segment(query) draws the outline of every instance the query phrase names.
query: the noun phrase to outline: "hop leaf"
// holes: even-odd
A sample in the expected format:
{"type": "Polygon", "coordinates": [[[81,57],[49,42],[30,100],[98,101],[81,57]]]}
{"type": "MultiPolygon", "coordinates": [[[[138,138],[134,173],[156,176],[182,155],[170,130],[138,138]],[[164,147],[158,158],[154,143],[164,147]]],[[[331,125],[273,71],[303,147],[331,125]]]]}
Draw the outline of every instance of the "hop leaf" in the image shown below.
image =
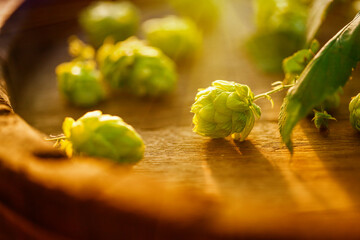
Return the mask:
{"type": "Polygon", "coordinates": [[[193,121],[194,125],[193,131],[200,135],[215,138],[223,138],[233,134],[233,137],[242,141],[248,136],[254,126],[255,116],[260,118],[261,112],[259,107],[253,102],[254,96],[249,87],[238,83],[221,80],[217,80],[212,83],[212,86],[205,89],[200,89],[195,99],[195,103],[192,105],[191,112],[194,113],[193,121]]]}
{"type": "Polygon", "coordinates": [[[340,105],[340,97],[343,92],[343,88],[341,87],[339,87],[337,91],[333,94],[326,97],[326,98],[320,105],[315,107],[315,109],[319,110],[324,109],[328,111],[331,111],[337,109],[340,105]]]}
{"type": "Polygon", "coordinates": [[[294,87],[290,89],[283,103],[279,117],[279,129],[283,140],[292,153],[291,132],[299,120],[307,115],[315,106],[320,104],[329,96],[337,92],[339,87],[343,87],[348,80],[359,59],[360,51],[359,45],[360,27],[360,15],[358,14],[354,19],[341,30],[323,47],[306,67],[294,87]]]}
{"type": "Polygon", "coordinates": [[[79,20],[80,25],[84,30],[88,36],[91,42],[96,46],[100,46],[106,38],[110,36],[116,41],[121,41],[135,34],[139,26],[140,18],[137,8],[133,4],[129,2],[115,2],[104,1],[100,2],[95,2],[86,8],[80,13],[79,20]]]}
{"type": "Polygon", "coordinates": [[[143,23],[143,29],[146,35],[146,38],[150,45],[154,46],[160,49],[168,56],[173,59],[179,59],[191,56],[199,49],[202,41],[201,34],[194,23],[190,19],[185,19],[175,16],[169,16],[162,18],[151,19],[143,23]]]}
{"type": "Polygon", "coordinates": [[[128,40],[114,44],[110,42],[106,42],[98,51],[97,59],[99,63],[100,69],[104,76],[105,80],[109,83],[112,88],[122,89],[126,89],[138,96],[157,96],[169,93],[175,89],[177,78],[174,63],[158,49],[146,45],[141,41],[135,38],[129,38],[128,40]]]}
{"type": "Polygon", "coordinates": [[[289,57],[285,58],[282,63],[285,76],[284,84],[294,84],[297,79],[299,76],[303,71],[308,64],[313,58],[319,49],[320,45],[318,41],[317,40],[313,40],[309,49],[303,49],[298,51],[289,57]]]}
{"type": "MultiPolygon", "coordinates": [[[[309,49],[303,49],[298,51],[291,56],[288,57],[283,60],[283,69],[285,74],[285,78],[281,84],[294,84],[300,76],[303,71],[310,62],[314,57],[317,52],[319,51],[320,45],[317,40],[313,40],[310,45],[309,49]]],[[[331,111],[339,107],[340,103],[340,94],[342,94],[342,89],[340,86],[337,91],[333,94],[327,97],[320,105],[314,108],[320,111],[325,110],[331,111]]]]}
{"type": "Polygon", "coordinates": [[[93,111],[87,113],[76,121],[71,118],[66,118],[63,124],[63,129],[66,139],[61,144],[68,154],[80,155],[84,155],[107,158],[123,163],[134,163],[142,159],[145,147],[143,141],[138,133],[129,125],[124,122],[120,117],[104,114],[100,111],[93,111]]]}
{"type": "Polygon", "coordinates": [[[59,90],[66,100],[77,106],[86,107],[93,106],[105,98],[106,92],[101,78],[100,73],[96,68],[95,62],[90,60],[88,61],[79,61],[73,60],[75,61],[63,63],[56,67],[56,71],[58,83],[58,88],[59,90]]]}
{"type": "Polygon", "coordinates": [[[360,100],[360,94],[356,95],[358,96],[353,97],[349,105],[350,117],[350,122],[353,128],[357,130],[358,131],[360,131],[360,103],[359,98],[360,100]]]}

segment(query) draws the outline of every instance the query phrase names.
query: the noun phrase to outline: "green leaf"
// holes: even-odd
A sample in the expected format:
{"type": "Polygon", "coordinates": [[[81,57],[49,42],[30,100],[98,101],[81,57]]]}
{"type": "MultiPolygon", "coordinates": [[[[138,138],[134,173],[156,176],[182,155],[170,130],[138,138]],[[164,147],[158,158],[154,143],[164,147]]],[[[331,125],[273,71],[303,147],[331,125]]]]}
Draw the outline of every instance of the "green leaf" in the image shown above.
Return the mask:
{"type": "Polygon", "coordinates": [[[314,55],[312,51],[308,49],[303,49],[301,50],[300,50],[291,56],[284,59],[283,64],[283,68],[285,73],[295,73],[300,74],[304,69],[308,63],[313,57],[314,55]]]}
{"type": "Polygon", "coordinates": [[[291,152],[293,151],[291,139],[291,132],[299,120],[304,117],[316,106],[320,104],[330,95],[335,93],[339,87],[344,86],[348,80],[360,57],[360,16],[358,13],[355,18],[332,38],[317,54],[304,70],[297,81],[294,87],[290,89],[285,99],[280,112],[279,121],[279,129],[283,140],[291,152]]]}
{"type": "Polygon", "coordinates": [[[317,40],[313,40],[310,45],[310,49],[303,49],[298,51],[292,55],[288,57],[283,60],[283,69],[286,75],[287,74],[296,74],[300,75],[306,66],[312,59],[318,51],[319,49],[320,44],[317,40]]]}
{"type": "Polygon", "coordinates": [[[292,55],[284,59],[282,63],[284,72],[285,74],[285,78],[282,83],[286,85],[295,83],[296,80],[303,71],[308,64],[313,58],[318,51],[320,47],[320,44],[316,39],[311,42],[310,47],[309,49],[303,49],[298,51],[292,55]]]}
{"type": "Polygon", "coordinates": [[[306,39],[309,44],[314,38],[320,27],[326,16],[327,10],[331,4],[334,0],[314,0],[308,14],[307,23],[307,30],[306,39]]]}
{"type": "Polygon", "coordinates": [[[310,49],[315,55],[320,49],[320,44],[315,38],[310,44],[310,49]]]}

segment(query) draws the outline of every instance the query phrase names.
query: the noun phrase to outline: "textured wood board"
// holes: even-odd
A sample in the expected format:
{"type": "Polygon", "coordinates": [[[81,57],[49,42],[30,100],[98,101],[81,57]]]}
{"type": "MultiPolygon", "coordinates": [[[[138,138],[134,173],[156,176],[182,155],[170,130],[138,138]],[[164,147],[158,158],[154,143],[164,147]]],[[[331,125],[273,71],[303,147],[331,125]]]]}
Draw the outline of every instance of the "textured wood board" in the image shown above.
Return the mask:
{"type": "Polygon", "coordinates": [[[24,0],[13,0],[11,1],[3,0],[1,1],[0,2],[0,26],[3,26],[5,22],[9,17],[18,7],[23,1],[24,0]]]}
{"type": "MultiPolygon", "coordinates": [[[[44,135],[31,128],[16,115],[11,113],[0,117],[0,185],[1,215],[8,219],[21,219],[10,223],[26,226],[20,229],[36,238],[45,238],[46,234],[79,239],[126,236],[136,239],[150,238],[159,239],[218,239],[249,237],[345,237],[355,237],[359,232],[357,225],[359,218],[360,182],[360,135],[353,130],[348,122],[347,105],[351,96],[356,95],[360,88],[358,71],[345,89],[340,109],[335,113],[338,121],[330,123],[330,132],[320,134],[308,119],[304,119],[294,130],[295,154],[291,157],[281,140],[277,128],[277,116],[284,94],[275,95],[275,109],[266,101],[259,102],[263,110],[263,116],[256,124],[247,141],[238,143],[228,139],[212,140],[198,136],[192,132],[190,108],[198,88],[207,86],[215,79],[233,80],[249,85],[256,94],[269,90],[271,82],[281,80],[281,75],[269,76],[258,72],[248,60],[239,47],[252,27],[249,23],[251,16],[249,1],[230,1],[224,6],[226,14],[215,31],[206,33],[203,54],[196,61],[179,64],[179,88],[173,95],[160,100],[139,99],[120,94],[97,107],[107,113],[119,115],[139,130],[147,145],[145,157],[141,162],[129,169],[100,160],[90,159],[67,159],[43,140],[44,135]]],[[[63,103],[57,92],[54,68],[58,64],[69,59],[66,52],[66,35],[37,50],[35,41],[30,39],[21,50],[34,46],[25,56],[36,53],[36,62],[24,57],[22,71],[16,72],[20,64],[9,58],[11,82],[17,83],[12,100],[15,106],[15,111],[31,125],[47,134],[58,134],[65,116],[79,117],[89,110],[74,108],[63,103]]],[[[168,13],[166,7],[157,9],[144,9],[146,18],[168,13]]],[[[47,28],[43,26],[30,28],[26,36],[33,36],[47,28]]],[[[323,38],[327,38],[338,28],[333,24],[324,31],[323,38]]]]}

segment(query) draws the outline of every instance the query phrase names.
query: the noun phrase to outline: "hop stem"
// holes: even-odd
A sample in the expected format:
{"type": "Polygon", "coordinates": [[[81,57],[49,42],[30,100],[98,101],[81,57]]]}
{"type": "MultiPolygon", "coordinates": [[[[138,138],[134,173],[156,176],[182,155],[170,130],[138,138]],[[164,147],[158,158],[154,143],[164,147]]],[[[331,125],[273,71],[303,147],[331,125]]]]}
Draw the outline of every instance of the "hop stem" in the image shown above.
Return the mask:
{"type": "Polygon", "coordinates": [[[65,135],[61,134],[57,136],[50,135],[50,136],[44,139],[47,141],[56,141],[68,139],[67,138],[65,135]]]}
{"type": "Polygon", "coordinates": [[[255,101],[261,98],[266,98],[270,100],[271,99],[270,95],[274,93],[279,92],[285,89],[287,89],[293,86],[294,86],[294,84],[291,84],[287,85],[282,85],[279,87],[277,87],[272,90],[262,94],[257,95],[254,97],[254,101],[255,101]]]}

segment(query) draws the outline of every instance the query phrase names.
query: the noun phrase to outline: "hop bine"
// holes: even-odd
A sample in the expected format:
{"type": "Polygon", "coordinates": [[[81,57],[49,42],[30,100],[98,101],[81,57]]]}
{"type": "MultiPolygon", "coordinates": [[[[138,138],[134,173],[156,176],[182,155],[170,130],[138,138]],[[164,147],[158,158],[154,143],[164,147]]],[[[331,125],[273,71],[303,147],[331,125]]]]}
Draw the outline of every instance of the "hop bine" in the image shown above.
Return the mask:
{"type": "MultiPolygon", "coordinates": [[[[284,59],[282,64],[285,75],[285,77],[281,84],[295,84],[308,64],[311,62],[320,48],[320,44],[315,38],[311,43],[308,49],[303,49],[296,52],[292,55],[284,59]]],[[[326,97],[324,101],[320,104],[314,107],[313,112],[314,116],[312,120],[319,131],[328,130],[328,120],[337,120],[326,111],[332,111],[340,106],[340,96],[343,92],[342,87],[339,87],[337,91],[333,94],[326,97]]]]}
{"type": "MultiPolygon", "coordinates": [[[[284,59],[282,64],[285,75],[285,79],[283,80],[283,84],[294,84],[300,76],[306,67],[316,55],[320,48],[320,44],[315,38],[311,43],[309,48],[300,50],[296,52],[292,55],[284,59]]],[[[318,112],[325,112],[322,110],[330,111],[334,110],[338,108],[340,104],[340,96],[343,92],[342,87],[339,87],[337,91],[333,94],[328,96],[322,103],[314,108],[318,112]]],[[[325,115],[329,115],[327,112],[325,115]]]]}

